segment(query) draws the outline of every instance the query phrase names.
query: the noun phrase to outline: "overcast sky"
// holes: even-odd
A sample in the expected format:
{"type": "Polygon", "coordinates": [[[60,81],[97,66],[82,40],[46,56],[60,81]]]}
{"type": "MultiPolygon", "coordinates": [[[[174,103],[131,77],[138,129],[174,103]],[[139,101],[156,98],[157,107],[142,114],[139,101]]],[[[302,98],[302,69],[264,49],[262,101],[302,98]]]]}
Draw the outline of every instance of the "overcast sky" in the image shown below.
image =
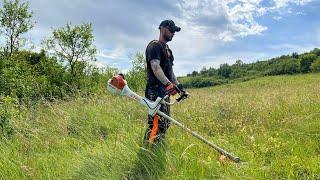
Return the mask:
{"type": "Polygon", "coordinates": [[[168,43],[175,57],[174,69],[177,75],[185,75],[195,70],[199,70],[204,66],[218,67],[223,63],[233,64],[238,58],[248,63],[294,52],[304,52],[309,51],[316,47],[320,47],[320,0],[314,0],[193,0],[116,0],[29,0],[30,8],[34,13],[35,28],[25,36],[39,47],[43,39],[50,36],[52,29],[64,26],[68,22],[78,24],[84,22],[92,22],[94,30],[95,43],[99,51],[97,59],[99,63],[111,65],[125,71],[131,67],[129,56],[139,51],[144,53],[146,45],[153,39],[158,39],[158,27],[160,22],[165,19],[171,19],[183,29],[176,34],[173,40],[168,43]]]}

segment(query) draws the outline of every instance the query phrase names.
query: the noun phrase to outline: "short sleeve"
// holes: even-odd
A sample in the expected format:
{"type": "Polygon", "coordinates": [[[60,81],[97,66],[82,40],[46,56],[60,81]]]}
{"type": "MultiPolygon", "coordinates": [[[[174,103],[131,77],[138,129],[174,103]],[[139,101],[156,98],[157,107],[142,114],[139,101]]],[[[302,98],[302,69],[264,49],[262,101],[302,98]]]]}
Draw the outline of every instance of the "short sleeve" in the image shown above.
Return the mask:
{"type": "Polygon", "coordinates": [[[161,60],[161,56],[162,48],[160,44],[158,43],[152,43],[147,47],[146,52],[147,61],[150,62],[152,59],[156,59],[161,60]]]}

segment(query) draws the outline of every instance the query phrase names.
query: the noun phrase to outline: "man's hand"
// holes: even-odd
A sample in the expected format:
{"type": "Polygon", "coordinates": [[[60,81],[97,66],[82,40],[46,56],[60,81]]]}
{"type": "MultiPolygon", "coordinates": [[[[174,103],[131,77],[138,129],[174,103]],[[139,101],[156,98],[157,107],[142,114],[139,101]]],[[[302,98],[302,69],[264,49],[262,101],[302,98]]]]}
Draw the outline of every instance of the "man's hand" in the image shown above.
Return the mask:
{"type": "Polygon", "coordinates": [[[166,89],[170,95],[174,96],[175,95],[178,93],[180,93],[180,91],[178,87],[174,84],[170,82],[168,83],[167,83],[165,87],[166,87],[166,89]]]}

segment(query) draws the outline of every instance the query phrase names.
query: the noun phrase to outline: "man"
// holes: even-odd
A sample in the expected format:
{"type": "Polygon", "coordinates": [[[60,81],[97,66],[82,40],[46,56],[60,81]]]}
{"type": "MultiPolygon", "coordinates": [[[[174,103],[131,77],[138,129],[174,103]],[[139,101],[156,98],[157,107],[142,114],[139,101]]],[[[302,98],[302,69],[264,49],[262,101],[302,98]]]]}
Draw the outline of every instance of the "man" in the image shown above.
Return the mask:
{"type": "MultiPolygon", "coordinates": [[[[168,94],[170,95],[174,95],[181,92],[186,92],[182,86],[177,80],[172,68],[174,59],[172,52],[167,44],[167,42],[171,41],[176,32],[180,32],[181,28],[175,25],[175,23],[171,20],[165,20],[160,23],[159,27],[160,31],[159,40],[154,40],[149,43],[147,47],[145,52],[147,64],[147,84],[145,92],[145,97],[151,100],[151,101],[155,101],[157,97],[163,97],[168,94]]],[[[149,115],[148,118],[148,124],[144,140],[148,144],[157,144],[161,138],[164,138],[165,133],[169,126],[170,122],[164,118],[160,117],[157,114],[153,117],[149,115]]],[[[160,110],[170,116],[170,109],[169,105],[161,105],[160,110]]],[[[167,98],[166,101],[169,102],[170,98],[167,98]]]]}

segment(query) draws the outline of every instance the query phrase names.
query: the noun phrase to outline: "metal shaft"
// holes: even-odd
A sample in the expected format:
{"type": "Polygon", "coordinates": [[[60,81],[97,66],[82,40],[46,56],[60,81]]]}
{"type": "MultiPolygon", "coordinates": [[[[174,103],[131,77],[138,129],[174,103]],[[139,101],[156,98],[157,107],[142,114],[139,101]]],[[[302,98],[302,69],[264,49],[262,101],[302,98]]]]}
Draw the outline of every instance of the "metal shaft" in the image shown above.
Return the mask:
{"type": "Polygon", "coordinates": [[[216,150],[220,153],[226,156],[233,161],[237,163],[240,162],[240,158],[231,154],[220,147],[216,145],[211,142],[208,141],[204,138],[198,134],[188,128],[184,125],[174,119],[162,112],[158,110],[157,113],[159,115],[169,120],[173,123],[177,125],[183,129],[184,130],[190,133],[195,137],[207,144],[216,150]]]}

